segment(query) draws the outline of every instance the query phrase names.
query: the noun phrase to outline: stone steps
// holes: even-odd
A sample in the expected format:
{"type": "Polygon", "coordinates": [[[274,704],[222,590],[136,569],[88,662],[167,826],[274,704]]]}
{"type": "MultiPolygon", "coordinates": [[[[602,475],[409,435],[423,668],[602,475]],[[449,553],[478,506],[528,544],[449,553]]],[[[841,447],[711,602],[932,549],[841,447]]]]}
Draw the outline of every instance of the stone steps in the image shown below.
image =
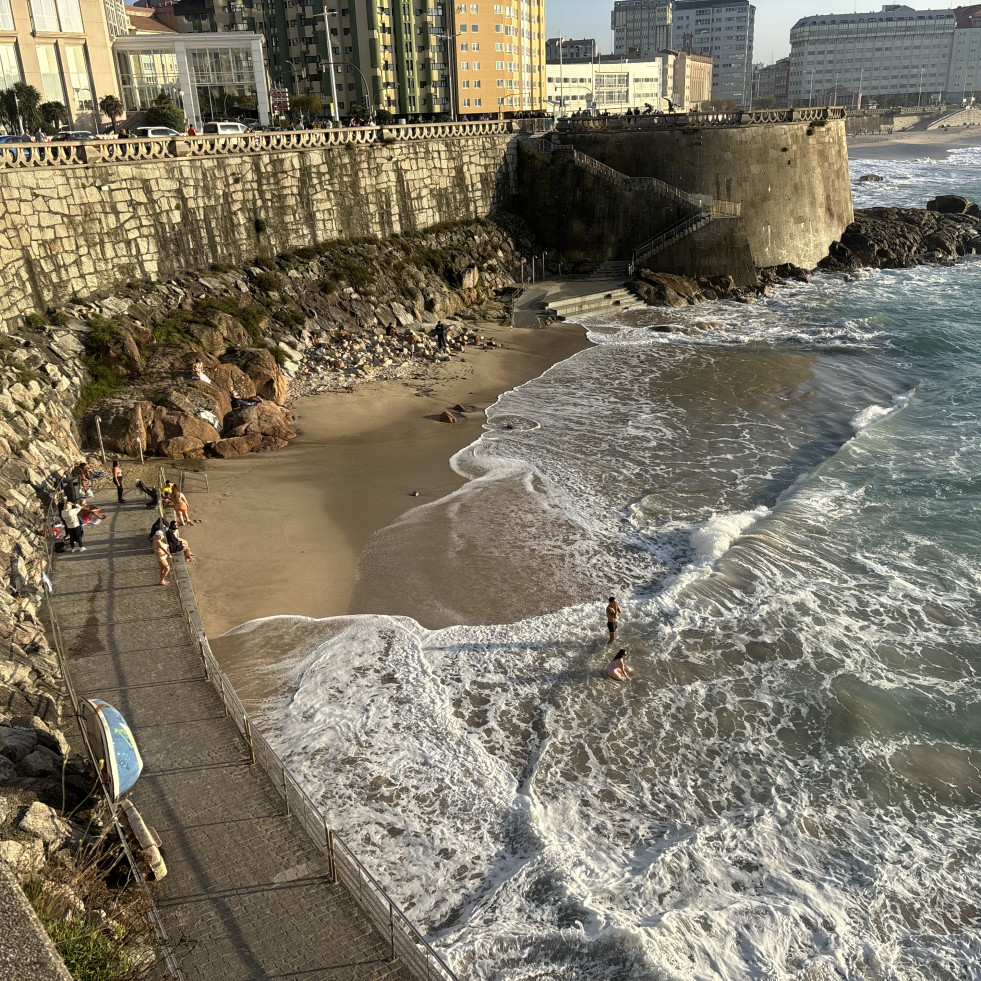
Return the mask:
{"type": "Polygon", "coordinates": [[[647,305],[630,291],[622,287],[609,290],[556,300],[549,304],[546,311],[549,315],[562,320],[584,315],[605,313],[614,310],[641,309],[647,305]]]}

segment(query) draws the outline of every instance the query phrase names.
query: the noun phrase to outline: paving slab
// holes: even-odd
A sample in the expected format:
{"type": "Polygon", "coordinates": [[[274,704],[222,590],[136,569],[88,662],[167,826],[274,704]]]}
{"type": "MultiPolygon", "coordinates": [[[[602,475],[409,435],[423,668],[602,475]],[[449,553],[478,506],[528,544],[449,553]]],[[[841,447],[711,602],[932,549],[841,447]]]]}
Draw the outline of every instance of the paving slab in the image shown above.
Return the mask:
{"type": "Polygon", "coordinates": [[[101,697],[121,711],[132,729],[144,761],[144,772],[129,796],[160,835],[168,876],[150,887],[186,981],[257,981],[269,978],[302,978],[306,981],[409,981],[410,975],[400,962],[389,962],[389,943],[376,932],[344,886],[331,881],[327,861],[296,821],[285,815],[283,802],[264,770],[251,762],[249,750],[205,675],[197,646],[184,617],[173,574],[170,586],[159,586],[157,563],[146,538],[154,516],[138,502],[116,504],[113,493],[98,502],[109,517],[85,533],[86,552],[55,555],[51,605],[63,636],[67,669],[81,697],[101,697]]]}

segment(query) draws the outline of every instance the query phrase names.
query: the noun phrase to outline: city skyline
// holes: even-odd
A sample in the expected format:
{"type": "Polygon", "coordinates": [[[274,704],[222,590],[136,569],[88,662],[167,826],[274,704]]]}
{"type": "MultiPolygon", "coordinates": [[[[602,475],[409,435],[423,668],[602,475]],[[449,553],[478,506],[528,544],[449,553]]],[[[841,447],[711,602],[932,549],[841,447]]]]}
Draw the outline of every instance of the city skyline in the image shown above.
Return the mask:
{"type": "MultiPolygon", "coordinates": [[[[800,19],[811,14],[827,13],[828,0],[752,0],[757,10],[754,43],[754,62],[769,64],[790,54],[789,30],[800,19]]],[[[548,37],[595,38],[601,54],[612,53],[613,47],[610,19],[614,0],[546,0],[546,32],[548,37]]],[[[835,0],[832,4],[835,13],[848,13],[858,10],[879,11],[886,0],[835,0]]],[[[926,6],[937,9],[949,9],[957,4],[934,1],[926,6]]],[[[908,6],[920,6],[913,0],[908,6]]]]}

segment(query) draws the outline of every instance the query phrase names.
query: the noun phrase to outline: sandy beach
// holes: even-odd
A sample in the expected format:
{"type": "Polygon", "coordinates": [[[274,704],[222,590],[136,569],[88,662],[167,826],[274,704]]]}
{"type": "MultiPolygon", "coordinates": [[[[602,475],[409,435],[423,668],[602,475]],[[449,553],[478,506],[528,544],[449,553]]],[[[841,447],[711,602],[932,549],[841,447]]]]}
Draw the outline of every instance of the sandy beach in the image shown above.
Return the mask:
{"type": "Polygon", "coordinates": [[[974,127],[959,127],[944,131],[936,130],[898,133],[889,135],[854,136],[848,138],[848,154],[851,159],[874,159],[895,160],[928,158],[943,159],[949,150],[981,145],[981,129],[974,127]]]}
{"type": "Polygon", "coordinates": [[[196,521],[185,534],[199,560],[188,567],[208,632],[212,637],[249,620],[283,613],[320,618],[346,614],[351,608],[357,558],[372,535],[415,506],[437,500],[460,486],[463,480],[449,466],[451,456],[480,436],[485,410],[502,393],[529,380],[588,345],[583,329],[571,323],[526,331],[482,323],[478,329],[504,346],[488,350],[473,348],[442,363],[421,363],[412,378],[364,383],[347,392],[333,392],[302,399],[293,406],[299,436],[279,452],[208,462],[209,493],[190,493],[190,517],[196,521]],[[454,425],[437,421],[440,413],[458,403],[477,408],[463,421],[454,425]]]}

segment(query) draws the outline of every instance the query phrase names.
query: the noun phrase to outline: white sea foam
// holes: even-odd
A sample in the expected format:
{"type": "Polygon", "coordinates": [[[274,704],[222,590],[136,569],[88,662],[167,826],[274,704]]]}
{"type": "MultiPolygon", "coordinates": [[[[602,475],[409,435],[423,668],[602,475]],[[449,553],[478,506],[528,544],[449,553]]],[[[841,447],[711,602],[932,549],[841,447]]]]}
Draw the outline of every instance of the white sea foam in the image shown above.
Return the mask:
{"type": "MultiPolygon", "coordinates": [[[[501,399],[483,436],[453,461],[470,482],[452,500],[428,506],[464,558],[461,579],[481,561],[469,590],[509,591],[515,554],[544,580],[566,575],[582,589],[566,606],[510,624],[424,629],[408,618],[356,617],[321,623],[257,622],[242,629],[252,649],[295,630],[296,692],[262,707],[263,723],[301,781],[382,881],[466,977],[577,981],[603,979],[932,981],[971,977],[981,960],[977,929],[979,765],[978,521],[981,517],[977,331],[969,267],[869,273],[850,283],[829,276],[785,287],[751,309],[723,303],[677,315],[692,333],[661,334],[641,315],[594,326],[603,343],[501,399]],[[614,685],[601,674],[608,655],[603,604],[612,587],[625,608],[618,639],[631,650],[636,676],[632,685],[614,685]],[[939,290],[949,298],[940,327],[929,315],[939,290]],[[498,423],[513,417],[530,425],[509,432],[498,423]]],[[[421,573],[394,550],[392,559],[407,578],[421,573]]]]}

